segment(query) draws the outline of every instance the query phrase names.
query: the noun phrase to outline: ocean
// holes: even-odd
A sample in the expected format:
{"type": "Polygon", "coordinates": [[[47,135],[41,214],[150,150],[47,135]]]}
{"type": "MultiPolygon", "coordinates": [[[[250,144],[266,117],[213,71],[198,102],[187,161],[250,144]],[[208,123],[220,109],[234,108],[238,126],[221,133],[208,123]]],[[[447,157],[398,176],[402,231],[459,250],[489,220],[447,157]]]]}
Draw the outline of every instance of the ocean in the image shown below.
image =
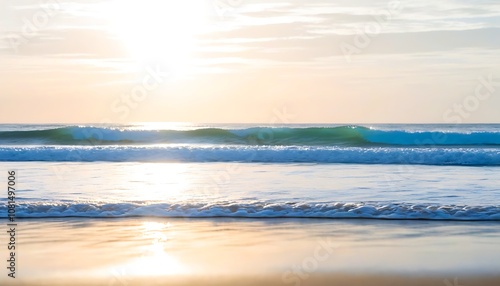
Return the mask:
{"type": "MultiPolygon", "coordinates": [[[[13,215],[17,224],[18,250],[17,281],[53,281],[90,275],[103,285],[115,285],[141,277],[215,275],[251,275],[276,274],[278,282],[287,285],[307,284],[320,275],[335,273],[354,274],[414,275],[439,277],[435,285],[445,285],[456,277],[482,275],[500,275],[500,135],[500,124],[448,125],[339,125],[173,124],[157,124],[119,125],[34,125],[8,124],[0,125],[0,159],[7,187],[8,172],[15,172],[15,212],[10,211],[7,193],[1,198],[0,213],[4,219],[13,215]],[[322,261],[316,255],[316,247],[331,245],[322,261]]],[[[9,270],[4,268],[0,281],[7,281],[9,270]]],[[[0,254],[9,258],[5,248],[0,254]]]]}

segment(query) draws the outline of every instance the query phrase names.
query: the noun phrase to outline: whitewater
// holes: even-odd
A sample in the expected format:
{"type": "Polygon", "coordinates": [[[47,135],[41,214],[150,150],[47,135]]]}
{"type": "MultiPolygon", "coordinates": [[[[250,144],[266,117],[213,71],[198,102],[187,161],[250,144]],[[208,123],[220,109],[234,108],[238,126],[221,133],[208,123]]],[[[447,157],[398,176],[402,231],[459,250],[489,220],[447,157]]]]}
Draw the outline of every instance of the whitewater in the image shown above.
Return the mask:
{"type": "MultiPolygon", "coordinates": [[[[199,125],[156,127],[148,125],[11,125],[0,125],[0,161],[2,165],[19,173],[20,187],[17,205],[17,217],[30,219],[75,217],[92,218],[154,217],[218,218],[222,217],[264,219],[297,218],[468,221],[500,221],[500,125],[287,125],[277,126],[255,125],[199,125]]],[[[7,207],[4,203],[0,207],[0,216],[7,216],[7,207]]]]}
{"type": "Polygon", "coordinates": [[[17,128],[7,125],[0,128],[0,161],[75,161],[88,162],[99,161],[122,162],[230,162],[304,163],[403,164],[487,166],[500,166],[500,129],[497,125],[479,126],[442,126],[436,125],[408,126],[289,126],[271,127],[235,125],[226,127],[196,126],[180,129],[146,129],[140,126],[25,126],[17,128]]]}

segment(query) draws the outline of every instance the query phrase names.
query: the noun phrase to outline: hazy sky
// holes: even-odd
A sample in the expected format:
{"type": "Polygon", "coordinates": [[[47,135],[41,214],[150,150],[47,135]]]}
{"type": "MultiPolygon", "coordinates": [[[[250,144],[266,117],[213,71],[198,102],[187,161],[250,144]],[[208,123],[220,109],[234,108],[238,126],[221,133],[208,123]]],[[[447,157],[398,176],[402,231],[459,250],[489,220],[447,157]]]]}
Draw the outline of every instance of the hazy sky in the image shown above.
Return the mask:
{"type": "Polygon", "coordinates": [[[166,121],[292,123],[306,122],[343,123],[417,123],[500,122],[500,0],[415,1],[343,0],[332,1],[316,0],[285,1],[209,0],[157,1],[147,0],[0,0],[0,123],[101,122],[166,121]]]}

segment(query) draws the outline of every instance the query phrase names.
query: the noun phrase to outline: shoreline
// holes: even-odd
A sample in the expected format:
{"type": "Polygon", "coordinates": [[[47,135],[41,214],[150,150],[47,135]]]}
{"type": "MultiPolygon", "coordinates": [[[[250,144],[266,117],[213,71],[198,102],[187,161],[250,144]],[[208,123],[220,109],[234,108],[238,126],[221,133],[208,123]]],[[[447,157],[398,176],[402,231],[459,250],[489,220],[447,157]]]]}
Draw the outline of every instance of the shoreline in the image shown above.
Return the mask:
{"type": "MultiPolygon", "coordinates": [[[[349,220],[299,219],[243,219],[133,218],[99,219],[77,218],[40,219],[20,220],[16,230],[19,234],[16,279],[0,275],[0,283],[28,285],[166,285],[240,285],[389,285],[500,286],[500,264],[498,260],[500,231],[494,222],[469,222],[349,220]],[[458,284],[453,281],[458,276],[458,284]]],[[[7,257],[8,252],[2,249],[0,258],[7,257]]]]}

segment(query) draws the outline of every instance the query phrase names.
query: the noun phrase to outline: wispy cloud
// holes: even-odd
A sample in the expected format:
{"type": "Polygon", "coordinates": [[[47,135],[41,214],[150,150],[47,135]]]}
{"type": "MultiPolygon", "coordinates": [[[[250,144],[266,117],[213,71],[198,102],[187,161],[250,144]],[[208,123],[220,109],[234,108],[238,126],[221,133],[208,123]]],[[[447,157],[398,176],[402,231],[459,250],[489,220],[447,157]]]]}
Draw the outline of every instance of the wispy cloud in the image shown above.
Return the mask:
{"type": "MultiPolygon", "coordinates": [[[[267,95],[273,85],[281,85],[279,94],[286,94],[286,100],[300,99],[299,93],[313,94],[318,102],[333,104],[340,98],[356,107],[362,99],[372,107],[377,100],[400,100],[398,96],[403,93],[412,106],[427,104],[438,97],[436,110],[463,95],[466,89],[472,89],[478,74],[500,73],[496,63],[500,62],[500,2],[495,0],[468,1],[464,0],[425,1],[419,0],[242,0],[223,15],[218,14],[213,0],[192,1],[179,7],[164,5],[165,1],[111,0],[26,0],[20,1],[8,0],[0,3],[0,82],[10,94],[32,93],[51,94],[84,93],[111,94],[113,85],[117,90],[127,89],[126,84],[137,84],[145,65],[158,62],[175,69],[188,81],[174,81],[158,92],[205,94],[227,99],[236,93],[256,97],[252,89],[267,95]],[[342,46],[346,44],[357,48],[347,61],[342,46]],[[20,87],[27,77],[38,75],[29,85],[20,87]],[[400,5],[397,13],[387,14],[393,4],[400,5]],[[64,91],[53,86],[71,86],[64,91]],[[230,80],[232,88],[224,88],[230,80]],[[423,97],[419,102],[414,98],[423,97]]],[[[338,114],[348,116],[349,112],[340,110],[338,114]]],[[[398,115],[408,113],[401,109],[398,115]]]]}

